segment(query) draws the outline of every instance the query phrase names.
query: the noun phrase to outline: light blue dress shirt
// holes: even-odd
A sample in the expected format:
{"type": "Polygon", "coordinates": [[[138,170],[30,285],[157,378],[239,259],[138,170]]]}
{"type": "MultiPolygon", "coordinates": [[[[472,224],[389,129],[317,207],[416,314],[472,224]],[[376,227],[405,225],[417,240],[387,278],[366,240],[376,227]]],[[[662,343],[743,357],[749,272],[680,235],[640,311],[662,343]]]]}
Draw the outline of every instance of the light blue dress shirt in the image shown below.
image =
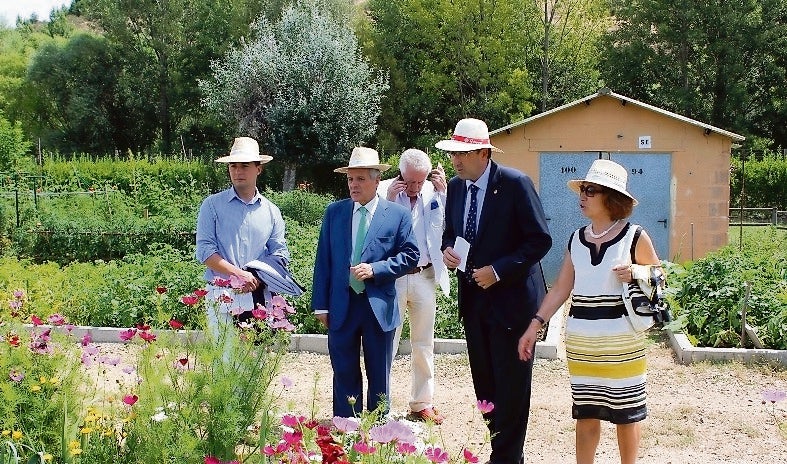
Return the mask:
{"type": "MultiPolygon", "coordinates": [[[[250,261],[259,259],[268,255],[275,255],[288,262],[290,257],[285,240],[285,224],[279,208],[263,196],[258,191],[249,203],[244,202],[237,195],[233,186],[226,190],[209,196],[203,202],[198,213],[196,236],[196,259],[203,263],[212,255],[216,253],[230,263],[241,268],[250,261]]],[[[203,276],[209,283],[216,277],[228,278],[208,268],[203,276]]]]}

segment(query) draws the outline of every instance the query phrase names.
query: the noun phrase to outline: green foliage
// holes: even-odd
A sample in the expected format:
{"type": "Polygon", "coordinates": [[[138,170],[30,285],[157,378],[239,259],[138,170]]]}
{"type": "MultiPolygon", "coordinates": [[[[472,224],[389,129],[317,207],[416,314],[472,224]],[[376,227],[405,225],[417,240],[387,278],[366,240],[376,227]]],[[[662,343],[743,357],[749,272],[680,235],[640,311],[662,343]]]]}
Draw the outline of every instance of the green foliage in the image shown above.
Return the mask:
{"type": "Polygon", "coordinates": [[[751,285],[750,296],[747,303],[747,322],[758,330],[758,335],[767,347],[775,349],[787,349],[787,235],[772,228],[757,231],[745,241],[742,251],[731,245],[687,265],[684,269],[678,266],[670,270],[670,286],[674,292],[673,305],[677,319],[671,326],[676,329],[684,327],[692,340],[699,346],[727,347],[740,345],[740,336],[742,323],[740,313],[745,294],[745,281],[751,285]]]}
{"type": "Polygon", "coordinates": [[[337,164],[359,143],[370,140],[374,136],[382,94],[388,87],[386,74],[371,67],[359,53],[357,40],[350,29],[325,11],[321,0],[311,0],[288,7],[277,21],[261,18],[253,25],[253,38],[228,52],[225,57],[212,65],[213,79],[200,81],[200,88],[205,94],[204,102],[209,111],[223,119],[236,121],[238,133],[247,134],[258,139],[264,150],[293,170],[297,166],[322,163],[337,164]]]}
{"type": "Polygon", "coordinates": [[[20,122],[12,123],[7,120],[1,110],[0,113],[0,172],[4,171],[9,172],[23,170],[30,164],[25,162],[25,158],[32,145],[26,138],[20,122]]]}
{"type": "Polygon", "coordinates": [[[732,160],[730,183],[730,190],[731,196],[730,207],[741,206],[741,188],[745,185],[744,200],[745,207],[773,207],[782,211],[787,210],[787,158],[775,153],[767,153],[761,158],[746,157],[745,164],[742,160],[737,158],[732,160]]]}
{"type": "Polygon", "coordinates": [[[787,132],[783,124],[786,108],[783,102],[787,96],[783,85],[785,74],[784,48],[787,43],[787,31],[784,27],[787,7],[783,1],[741,0],[732,10],[726,2],[676,2],[669,0],[645,1],[616,0],[610,3],[617,23],[608,33],[603,50],[602,73],[609,87],[618,92],[685,116],[740,133],[758,135],[774,141],[781,146],[787,145],[787,132]]]}
{"type": "MultiPolygon", "coordinates": [[[[75,262],[62,267],[54,263],[35,264],[28,260],[19,260],[13,257],[0,259],[0,292],[10,292],[16,289],[24,289],[27,295],[27,301],[19,315],[26,321],[31,314],[43,318],[59,312],[78,325],[128,327],[144,322],[159,328],[166,328],[171,317],[183,323],[189,328],[196,328],[201,316],[179,301],[180,296],[190,294],[196,289],[204,286],[202,275],[204,268],[189,254],[178,252],[167,246],[158,246],[148,255],[131,255],[119,261],[86,263],[75,262]],[[163,295],[155,291],[156,287],[163,287],[168,291],[163,295]]],[[[1,307],[0,316],[8,314],[9,308],[1,307]]]]}

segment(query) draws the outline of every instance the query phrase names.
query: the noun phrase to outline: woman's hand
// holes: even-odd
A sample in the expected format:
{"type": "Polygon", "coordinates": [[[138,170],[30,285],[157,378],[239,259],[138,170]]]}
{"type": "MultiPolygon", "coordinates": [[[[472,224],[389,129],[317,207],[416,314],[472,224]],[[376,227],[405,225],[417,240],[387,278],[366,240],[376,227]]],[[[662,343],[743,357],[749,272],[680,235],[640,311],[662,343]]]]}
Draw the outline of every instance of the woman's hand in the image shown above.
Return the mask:
{"type": "Polygon", "coordinates": [[[529,361],[534,357],[535,345],[538,334],[538,330],[535,325],[540,324],[536,321],[531,323],[525,333],[520,337],[518,345],[518,352],[520,360],[525,361],[529,361]]]}

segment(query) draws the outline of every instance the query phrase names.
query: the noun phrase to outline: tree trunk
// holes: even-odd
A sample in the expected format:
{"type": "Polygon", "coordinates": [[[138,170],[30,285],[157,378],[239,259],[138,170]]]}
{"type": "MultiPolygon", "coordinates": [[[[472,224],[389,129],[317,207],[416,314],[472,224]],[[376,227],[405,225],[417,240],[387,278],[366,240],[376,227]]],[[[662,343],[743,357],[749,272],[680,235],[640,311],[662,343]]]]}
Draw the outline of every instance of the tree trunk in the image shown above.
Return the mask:
{"type": "Polygon", "coordinates": [[[282,190],[286,192],[293,190],[295,186],[296,172],[296,165],[291,163],[284,163],[284,171],[282,181],[282,190]]]}

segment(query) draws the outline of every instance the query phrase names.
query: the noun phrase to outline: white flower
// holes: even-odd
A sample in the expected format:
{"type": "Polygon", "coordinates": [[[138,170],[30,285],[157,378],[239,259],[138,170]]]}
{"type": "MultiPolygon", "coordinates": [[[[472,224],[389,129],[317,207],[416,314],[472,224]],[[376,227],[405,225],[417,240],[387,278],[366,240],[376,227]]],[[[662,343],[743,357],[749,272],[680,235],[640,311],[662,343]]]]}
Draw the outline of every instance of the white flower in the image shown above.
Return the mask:
{"type": "Polygon", "coordinates": [[[156,422],[161,422],[168,418],[167,414],[162,410],[153,415],[151,419],[156,422]]]}

